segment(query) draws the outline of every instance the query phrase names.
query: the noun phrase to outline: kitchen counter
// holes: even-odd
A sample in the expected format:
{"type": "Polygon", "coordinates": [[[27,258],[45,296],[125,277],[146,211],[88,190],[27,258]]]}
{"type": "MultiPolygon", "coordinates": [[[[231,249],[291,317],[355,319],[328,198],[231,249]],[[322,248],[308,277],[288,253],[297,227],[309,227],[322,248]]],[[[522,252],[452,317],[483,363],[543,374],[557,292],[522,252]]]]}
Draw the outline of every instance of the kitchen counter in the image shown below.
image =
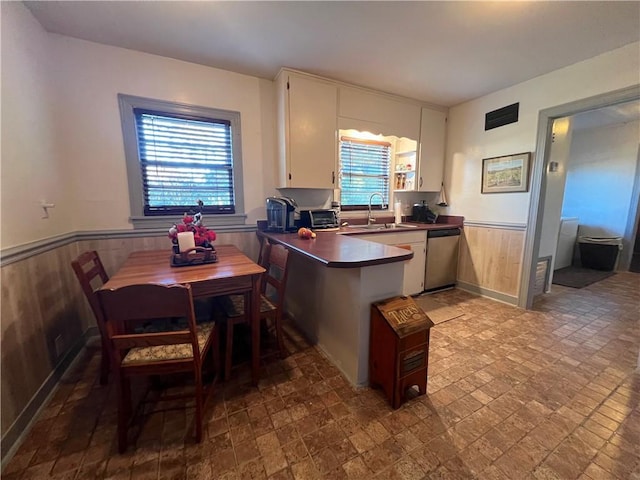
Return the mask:
{"type": "Polygon", "coordinates": [[[405,262],[414,256],[412,251],[359,238],[362,234],[380,234],[424,231],[425,238],[428,230],[459,227],[462,223],[449,222],[436,224],[418,224],[414,227],[387,229],[375,229],[344,227],[333,231],[316,230],[317,237],[313,239],[301,239],[294,233],[281,233],[259,232],[261,236],[287,247],[290,251],[284,310],[311,342],[318,346],[354,386],[368,385],[369,336],[371,303],[402,295],[405,262]]]}
{"type": "MultiPolygon", "coordinates": [[[[336,233],[343,235],[357,235],[377,233],[398,233],[408,231],[426,231],[441,230],[453,228],[460,228],[461,225],[454,223],[440,223],[430,224],[407,222],[403,222],[400,226],[385,228],[368,228],[364,225],[360,226],[355,224],[340,228],[336,233]]],[[[381,227],[382,227],[386,224],[383,223],[375,223],[381,227]]],[[[392,222],[385,225],[394,225],[392,222]]]]}
{"type": "Polygon", "coordinates": [[[276,233],[261,232],[259,233],[274,242],[282,244],[292,251],[296,252],[324,265],[333,268],[357,268],[403,261],[412,258],[414,252],[351,237],[360,233],[360,229],[348,229],[348,235],[340,235],[335,231],[324,232],[316,231],[317,235],[316,239],[300,239],[296,233],[276,233]]]}
{"type": "MultiPolygon", "coordinates": [[[[401,233],[405,232],[439,230],[461,227],[461,224],[452,222],[431,224],[424,224],[408,222],[402,225],[411,225],[406,227],[371,229],[363,225],[360,229],[356,224],[330,231],[315,230],[317,237],[313,239],[300,239],[296,233],[281,233],[259,232],[264,236],[277,243],[281,243],[291,250],[301,254],[332,268],[356,268],[408,260],[412,258],[413,252],[398,248],[356,238],[360,235],[401,233]]],[[[379,223],[382,227],[385,223],[379,223]]]]}

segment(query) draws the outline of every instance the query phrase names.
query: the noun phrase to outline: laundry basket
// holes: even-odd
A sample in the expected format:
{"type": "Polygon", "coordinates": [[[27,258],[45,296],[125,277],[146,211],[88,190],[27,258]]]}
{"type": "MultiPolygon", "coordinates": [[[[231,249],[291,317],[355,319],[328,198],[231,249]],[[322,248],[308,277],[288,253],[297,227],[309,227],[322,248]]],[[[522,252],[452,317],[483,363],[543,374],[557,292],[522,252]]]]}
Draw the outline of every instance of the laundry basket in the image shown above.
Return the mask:
{"type": "Polygon", "coordinates": [[[619,253],[622,249],[622,237],[598,237],[580,236],[578,240],[579,247],[582,266],[585,268],[607,271],[614,271],[619,253]]]}

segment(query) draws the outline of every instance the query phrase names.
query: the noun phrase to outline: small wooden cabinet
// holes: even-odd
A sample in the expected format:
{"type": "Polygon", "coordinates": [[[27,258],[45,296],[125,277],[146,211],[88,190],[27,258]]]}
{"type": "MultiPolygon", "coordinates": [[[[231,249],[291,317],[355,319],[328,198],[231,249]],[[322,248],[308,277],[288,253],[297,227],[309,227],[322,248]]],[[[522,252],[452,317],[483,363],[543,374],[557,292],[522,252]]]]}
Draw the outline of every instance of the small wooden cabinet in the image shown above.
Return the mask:
{"type": "Polygon", "coordinates": [[[421,395],[426,394],[430,329],[434,324],[411,297],[395,297],[390,299],[372,303],[371,310],[369,365],[370,386],[382,388],[393,408],[399,408],[405,398],[406,390],[416,384],[421,395]]]}

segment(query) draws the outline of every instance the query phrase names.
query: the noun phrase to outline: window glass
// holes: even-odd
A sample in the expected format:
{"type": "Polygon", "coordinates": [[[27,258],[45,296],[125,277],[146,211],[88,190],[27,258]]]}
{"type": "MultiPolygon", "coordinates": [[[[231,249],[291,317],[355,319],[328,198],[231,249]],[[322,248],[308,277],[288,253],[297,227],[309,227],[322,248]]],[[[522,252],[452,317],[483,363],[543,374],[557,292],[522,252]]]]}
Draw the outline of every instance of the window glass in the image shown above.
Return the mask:
{"type": "MultiPolygon", "coordinates": [[[[390,143],[381,141],[357,139],[343,136],[340,140],[340,173],[341,207],[346,210],[364,208],[368,207],[370,195],[375,192],[381,193],[384,199],[384,205],[389,205],[390,143]]],[[[376,195],[373,202],[380,202],[380,198],[376,195]]]]}
{"type": "Polygon", "coordinates": [[[233,167],[230,122],[222,120],[185,118],[137,109],[135,111],[138,136],[138,144],[144,194],[144,215],[152,215],[172,213],[179,214],[189,209],[200,198],[204,203],[203,213],[234,213],[233,167]]]}

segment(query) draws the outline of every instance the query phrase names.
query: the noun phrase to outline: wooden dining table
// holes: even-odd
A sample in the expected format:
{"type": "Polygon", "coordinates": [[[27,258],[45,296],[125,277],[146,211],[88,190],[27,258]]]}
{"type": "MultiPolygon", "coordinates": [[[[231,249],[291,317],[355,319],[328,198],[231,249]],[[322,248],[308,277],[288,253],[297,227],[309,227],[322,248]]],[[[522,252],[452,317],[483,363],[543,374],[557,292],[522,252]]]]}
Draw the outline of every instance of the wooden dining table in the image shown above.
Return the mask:
{"type": "Polygon", "coordinates": [[[215,248],[218,262],[191,266],[171,267],[170,258],[172,254],[170,250],[148,250],[132,252],[120,269],[99,289],[106,290],[141,284],[159,284],[163,285],[190,284],[194,299],[231,294],[245,294],[245,311],[250,311],[249,320],[251,327],[252,361],[252,383],[257,384],[259,377],[260,349],[260,279],[265,269],[253,261],[233,245],[217,245],[215,248]]]}

